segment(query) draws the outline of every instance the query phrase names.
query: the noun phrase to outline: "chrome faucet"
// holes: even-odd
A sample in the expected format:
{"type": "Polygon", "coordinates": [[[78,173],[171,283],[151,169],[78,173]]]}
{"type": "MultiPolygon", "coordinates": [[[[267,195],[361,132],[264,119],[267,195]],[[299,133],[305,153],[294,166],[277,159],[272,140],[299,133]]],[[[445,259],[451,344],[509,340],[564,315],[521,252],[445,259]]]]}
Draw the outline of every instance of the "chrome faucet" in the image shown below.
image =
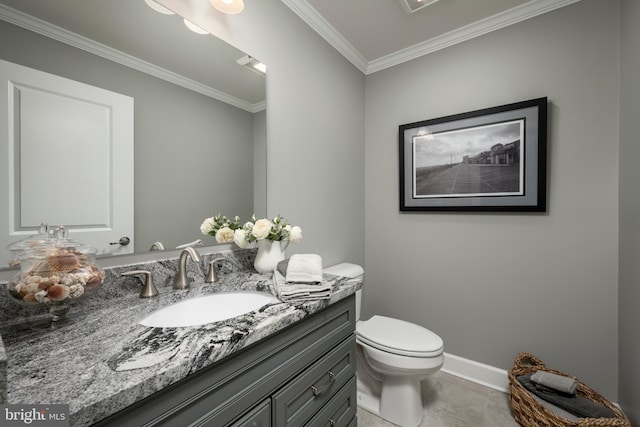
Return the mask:
{"type": "Polygon", "coordinates": [[[150,271],[136,270],[134,271],[123,272],[121,276],[129,276],[141,274],[145,275],[144,288],[140,294],[140,298],[148,298],[157,296],[159,293],[153,282],[152,275],[150,271]]]}
{"type": "Polygon", "coordinates": [[[199,262],[201,261],[201,257],[195,248],[191,247],[185,247],[181,253],[179,259],[178,271],[175,277],[174,284],[174,289],[185,289],[189,287],[189,282],[187,277],[186,268],[186,262],[188,257],[191,257],[193,261],[199,262]]]}
{"type": "Polygon", "coordinates": [[[165,249],[165,248],[162,242],[158,241],[154,243],[153,243],[150,248],[149,251],[164,251],[165,249]]]}

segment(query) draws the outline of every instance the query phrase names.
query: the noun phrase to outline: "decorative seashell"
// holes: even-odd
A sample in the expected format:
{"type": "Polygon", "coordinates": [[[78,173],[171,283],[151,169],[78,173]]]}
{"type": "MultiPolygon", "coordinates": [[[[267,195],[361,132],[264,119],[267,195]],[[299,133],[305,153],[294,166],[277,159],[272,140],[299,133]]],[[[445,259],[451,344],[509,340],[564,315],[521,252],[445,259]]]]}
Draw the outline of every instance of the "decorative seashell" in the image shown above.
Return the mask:
{"type": "Polygon", "coordinates": [[[80,266],[81,265],[87,265],[87,259],[86,255],[79,252],[75,252],[78,258],[80,266]]]}
{"type": "Polygon", "coordinates": [[[48,267],[46,262],[40,261],[36,261],[34,262],[33,262],[28,270],[32,275],[46,274],[48,271],[48,267]]]}
{"type": "Polygon", "coordinates": [[[29,276],[26,281],[28,283],[39,283],[42,279],[42,277],[37,275],[32,275],[34,276],[29,276]]]}
{"type": "Polygon", "coordinates": [[[76,284],[69,287],[70,291],[69,296],[72,298],[77,298],[84,294],[84,287],[81,285],[76,284]]]}
{"type": "Polygon", "coordinates": [[[26,283],[23,289],[23,292],[27,294],[34,294],[40,290],[39,287],[39,283],[37,282],[30,282],[26,283]]]}
{"type": "Polygon", "coordinates": [[[79,282],[78,281],[76,275],[72,273],[67,273],[69,274],[66,274],[61,277],[60,284],[67,286],[70,286],[75,284],[79,282]]]}
{"type": "Polygon", "coordinates": [[[25,286],[25,284],[21,282],[18,283],[17,282],[13,288],[13,293],[14,291],[17,295],[18,294],[22,291],[25,286]]]}
{"type": "Polygon", "coordinates": [[[36,298],[35,294],[29,293],[24,296],[22,300],[25,302],[30,303],[36,303],[40,301],[36,298]]]}
{"type": "Polygon", "coordinates": [[[60,277],[57,275],[51,275],[49,278],[52,284],[56,284],[60,283],[60,277]]]}
{"type": "Polygon", "coordinates": [[[38,285],[38,289],[42,290],[46,290],[49,287],[53,285],[53,284],[50,280],[46,279],[48,280],[42,280],[38,285]]]}
{"type": "Polygon", "coordinates": [[[50,257],[47,264],[50,270],[56,272],[66,272],[71,271],[75,269],[79,266],[80,262],[78,258],[75,254],[71,253],[65,253],[52,257],[50,257]]]}
{"type": "Polygon", "coordinates": [[[86,286],[88,291],[94,290],[95,289],[100,286],[103,280],[103,277],[99,274],[94,274],[87,280],[85,286],[86,286]]]}
{"type": "Polygon", "coordinates": [[[48,288],[47,293],[48,298],[52,301],[61,301],[68,298],[70,291],[68,286],[57,284],[59,285],[54,285],[48,288]]]}
{"type": "Polygon", "coordinates": [[[39,291],[34,295],[35,299],[39,302],[42,302],[45,298],[47,296],[47,292],[46,290],[43,290],[39,291]]]}

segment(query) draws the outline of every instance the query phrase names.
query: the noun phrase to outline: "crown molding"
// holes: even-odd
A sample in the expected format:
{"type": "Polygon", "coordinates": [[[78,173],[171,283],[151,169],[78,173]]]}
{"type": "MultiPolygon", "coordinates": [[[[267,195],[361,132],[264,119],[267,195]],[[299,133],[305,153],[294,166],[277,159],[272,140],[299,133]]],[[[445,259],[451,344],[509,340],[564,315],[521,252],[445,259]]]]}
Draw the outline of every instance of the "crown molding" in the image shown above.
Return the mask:
{"type": "Polygon", "coordinates": [[[355,66],[366,75],[371,74],[454,45],[537,16],[574,3],[581,0],[532,0],[522,5],[476,22],[461,28],[376,59],[368,61],[321,16],[310,6],[306,0],[282,0],[284,3],[355,66]]]}
{"type": "Polygon", "coordinates": [[[367,67],[366,74],[370,74],[411,60],[489,33],[543,14],[579,1],[581,0],[533,0],[522,5],[450,32],[388,55],[369,62],[367,67]]]}
{"type": "Polygon", "coordinates": [[[115,62],[209,97],[249,112],[254,113],[265,109],[265,102],[254,104],[245,101],[206,85],[140,59],[67,30],[4,5],[0,4],[0,19],[47,37],[115,62]]]}
{"type": "Polygon", "coordinates": [[[368,64],[365,58],[322,16],[305,0],[281,0],[286,5],[308,25],[363,73],[367,73],[368,64]]]}

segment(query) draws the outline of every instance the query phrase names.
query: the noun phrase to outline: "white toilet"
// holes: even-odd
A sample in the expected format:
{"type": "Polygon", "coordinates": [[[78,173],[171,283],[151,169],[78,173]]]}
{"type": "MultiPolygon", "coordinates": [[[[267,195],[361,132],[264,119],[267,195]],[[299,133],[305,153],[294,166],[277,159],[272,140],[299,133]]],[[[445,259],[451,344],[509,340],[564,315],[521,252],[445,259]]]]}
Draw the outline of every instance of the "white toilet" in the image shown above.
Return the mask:
{"type": "MultiPolygon", "coordinates": [[[[360,320],[360,310],[363,291],[359,290],[356,294],[356,329],[357,355],[358,406],[402,427],[414,427],[420,424],[423,414],[420,382],[429,375],[439,371],[444,362],[443,351],[443,340],[436,334],[418,325],[393,318],[375,315],[368,320],[360,320]]],[[[360,265],[343,263],[324,269],[325,273],[358,279],[365,274],[360,265]]]]}

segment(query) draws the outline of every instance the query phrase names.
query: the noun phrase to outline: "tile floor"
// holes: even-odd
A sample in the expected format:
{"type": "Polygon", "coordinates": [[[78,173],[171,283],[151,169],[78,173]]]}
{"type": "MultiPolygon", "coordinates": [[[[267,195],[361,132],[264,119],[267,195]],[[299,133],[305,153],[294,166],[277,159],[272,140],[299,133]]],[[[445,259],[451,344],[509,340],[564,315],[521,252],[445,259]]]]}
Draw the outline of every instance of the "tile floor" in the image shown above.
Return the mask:
{"type": "MultiPolygon", "coordinates": [[[[424,417],[419,427],[520,427],[511,414],[507,394],[443,372],[438,372],[422,382],[424,417]]],[[[357,415],[359,427],[390,427],[396,426],[358,407],[357,415]]]]}

